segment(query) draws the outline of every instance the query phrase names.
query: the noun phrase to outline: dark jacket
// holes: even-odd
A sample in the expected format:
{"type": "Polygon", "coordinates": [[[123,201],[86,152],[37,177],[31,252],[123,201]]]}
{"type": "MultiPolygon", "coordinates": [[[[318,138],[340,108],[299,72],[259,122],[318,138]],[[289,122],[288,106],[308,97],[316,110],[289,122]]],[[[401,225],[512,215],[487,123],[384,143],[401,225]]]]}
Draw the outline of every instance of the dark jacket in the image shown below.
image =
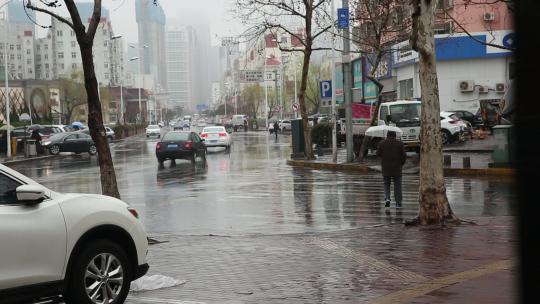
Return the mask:
{"type": "Polygon", "coordinates": [[[402,176],[402,167],[406,160],[406,154],[404,146],[402,142],[395,139],[387,139],[382,141],[378,144],[377,151],[377,156],[381,157],[381,161],[382,171],[383,176],[402,176]]]}

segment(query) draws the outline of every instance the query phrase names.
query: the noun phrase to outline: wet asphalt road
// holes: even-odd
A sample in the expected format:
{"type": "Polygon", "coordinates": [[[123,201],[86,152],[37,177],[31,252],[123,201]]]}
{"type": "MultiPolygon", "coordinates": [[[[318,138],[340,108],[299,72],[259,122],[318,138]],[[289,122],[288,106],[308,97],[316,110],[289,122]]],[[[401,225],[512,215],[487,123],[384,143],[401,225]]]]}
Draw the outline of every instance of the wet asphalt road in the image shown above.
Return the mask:
{"type": "MultiPolygon", "coordinates": [[[[378,174],[361,174],[295,169],[285,164],[290,154],[290,136],[280,136],[277,141],[263,132],[233,133],[233,145],[230,153],[226,153],[222,148],[210,148],[206,167],[199,159],[194,169],[188,161],[177,160],[174,167],[167,160],[164,167],[159,167],[154,154],[155,143],[159,140],[136,137],[114,143],[111,147],[122,199],[137,208],[149,233],[170,233],[186,235],[217,234],[235,235],[256,234],[281,234],[311,232],[325,232],[402,221],[415,216],[417,211],[418,176],[408,174],[404,178],[404,208],[398,217],[393,207],[388,214],[382,204],[383,196],[382,177],[378,174]]],[[[512,192],[510,180],[494,179],[447,178],[448,197],[455,213],[464,218],[470,217],[515,215],[516,198],[512,192]]],[[[77,192],[100,193],[99,172],[96,156],[80,155],[67,155],[51,159],[11,165],[11,167],[52,189],[61,192],[77,192]]]]}

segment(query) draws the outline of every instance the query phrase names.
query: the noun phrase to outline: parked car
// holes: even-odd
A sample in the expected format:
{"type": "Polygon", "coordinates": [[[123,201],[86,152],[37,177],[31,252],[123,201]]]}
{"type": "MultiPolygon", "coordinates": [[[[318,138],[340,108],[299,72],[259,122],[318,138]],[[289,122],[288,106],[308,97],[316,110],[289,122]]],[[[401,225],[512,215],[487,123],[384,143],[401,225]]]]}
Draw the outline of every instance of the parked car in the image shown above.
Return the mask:
{"type": "Polygon", "coordinates": [[[283,120],[279,122],[280,129],[282,133],[289,131],[293,130],[292,129],[291,125],[291,121],[289,120],[283,120]]]}
{"type": "Polygon", "coordinates": [[[72,131],[70,127],[71,126],[65,125],[52,125],[55,127],[59,128],[59,129],[63,131],[61,132],[68,132],[72,131]]]}
{"type": "Polygon", "coordinates": [[[197,133],[190,131],[170,131],[164,135],[160,142],[156,143],[156,158],[161,166],[165,160],[170,160],[173,162],[178,159],[190,160],[194,165],[198,156],[206,162],[206,146],[203,138],[202,140],[197,133]]]}
{"type": "Polygon", "coordinates": [[[84,133],[78,132],[64,132],[55,134],[45,141],[42,141],[42,144],[45,149],[48,149],[51,154],[55,155],[61,152],[72,152],[78,154],[86,152],[92,155],[96,155],[97,151],[96,147],[90,135],[84,133]]]}
{"type": "MultiPolygon", "coordinates": [[[[105,127],[106,135],[108,141],[111,142],[114,140],[115,136],[115,132],[109,127],[105,127]]],[[[77,132],[82,133],[89,135],[90,135],[90,131],[89,129],[85,129],[77,132]]]]}
{"type": "Polygon", "coordinates": [[[213,126],[211,127],[206,127],[201,131],[200,137],[204,139],[206,147],[225,147],[227,151],[230,150],[231,145],[232,141],[231,137],[223,126],[213,126]]]}
{"type": "Polygon", "coordinates": [[[0,299],[1,303],[33,303],[37,299],[63,295],[63,302],[68,304],[91,303],[123,303],[128,293],[131,281],[143,276],[149,269],[146,259],[148,244],[144,228],[138,217],[137,211],[124,202],[113,197],[91,194],[62,194],[46,188],[25,176],[3,165],[0,166],[0,244],[0,299]]]}
{"type": "Polygon", "coordinates": [[[454,111],[446,111],[452,113],[453,113],[462,120],[469,122],[473,128],[478,128],[483,126],[483,122],[482,118],[480,114],[474,114],[468,111],[462,110],[456,110],[454,111]]]}
{"type": "Polygon", "coordinates": [[[161,136],[161,128],[157,125],[148,125],[146,128],[146,137],[148,138],[151,136],[157,136],[157,138],[160,138],[161,136]]]}
{"type": "Polygon", "coordinates": [[[466,123],[458,118],[454,113],[444,111],[440,113],[441,130],[442,136],[443,144],[451,143],[457,141],[464,141],[464,136],[467,131],[468,127],[466,123]]]}

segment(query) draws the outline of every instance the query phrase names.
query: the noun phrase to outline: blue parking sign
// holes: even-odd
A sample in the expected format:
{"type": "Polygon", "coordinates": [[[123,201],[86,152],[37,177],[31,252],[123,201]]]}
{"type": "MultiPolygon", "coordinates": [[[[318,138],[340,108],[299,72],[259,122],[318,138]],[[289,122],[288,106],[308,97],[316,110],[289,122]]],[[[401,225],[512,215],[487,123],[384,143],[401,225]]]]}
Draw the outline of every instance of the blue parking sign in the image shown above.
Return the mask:
{"type": "Polygon", "coordinates": [[[349,28],[349,9],[347,8],[338,8],[338,28],[341,29],[345,29],[349,28]]]}
{"type": "Polygon", "coordinates": [[[319,85],[320,90],[320,94],[321,98],[326,99],[332,98],[332,82],[329,80],[323,80],[325,81],[320,81],[320,87],[319,85]]]}

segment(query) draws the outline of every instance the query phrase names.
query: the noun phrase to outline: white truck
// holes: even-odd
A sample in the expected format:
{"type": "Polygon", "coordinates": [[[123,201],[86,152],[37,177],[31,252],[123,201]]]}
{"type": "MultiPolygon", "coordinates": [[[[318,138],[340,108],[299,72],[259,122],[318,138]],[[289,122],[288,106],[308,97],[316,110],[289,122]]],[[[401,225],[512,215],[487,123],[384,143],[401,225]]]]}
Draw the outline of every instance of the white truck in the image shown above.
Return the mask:
{"type": "MultiPolygon", "coordinates": [[[[380,104],[377,120],[377,126],[370,127],[370,123],[371,119],[365,120],[361,123],[353,123],[353,135],[355,139],[355,151],[359,154],[360,145],[365,135],[370,136],[369,149],[375,150],[379,142],[386,137],[388,130],[396,131],[397,135],[403,142],[407,150],[416,151],[419,149],[420,143],[419,137],[420,133],[421,101],[399,100],[392,102],[387,102],[380,104]]],[[[346,124],[342,123],[343,127],[346,124]]]]}

